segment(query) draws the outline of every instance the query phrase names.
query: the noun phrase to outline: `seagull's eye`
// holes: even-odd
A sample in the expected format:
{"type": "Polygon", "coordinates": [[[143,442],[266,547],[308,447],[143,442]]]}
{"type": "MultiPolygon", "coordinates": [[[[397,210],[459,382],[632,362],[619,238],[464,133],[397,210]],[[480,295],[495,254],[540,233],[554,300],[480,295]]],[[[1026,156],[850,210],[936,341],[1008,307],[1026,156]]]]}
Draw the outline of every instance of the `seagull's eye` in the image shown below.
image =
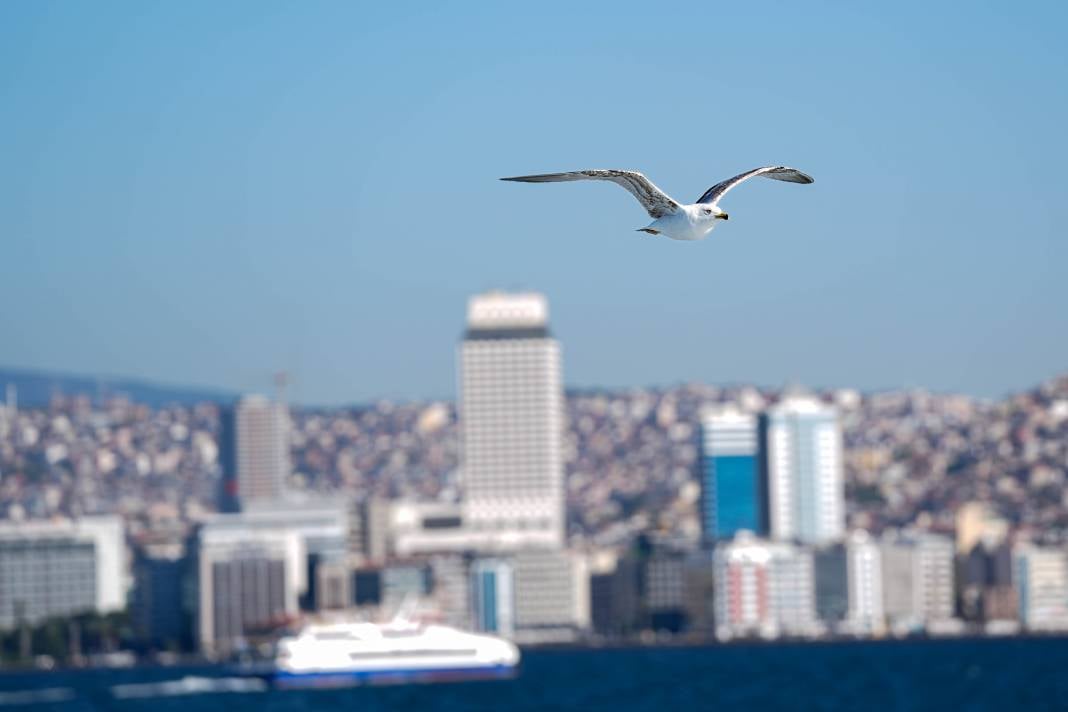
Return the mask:
{"type": "Polygon", "coordinates": [[[702,212],[706,215],[710,215],[712,211],[707,209],[702,212]]]}

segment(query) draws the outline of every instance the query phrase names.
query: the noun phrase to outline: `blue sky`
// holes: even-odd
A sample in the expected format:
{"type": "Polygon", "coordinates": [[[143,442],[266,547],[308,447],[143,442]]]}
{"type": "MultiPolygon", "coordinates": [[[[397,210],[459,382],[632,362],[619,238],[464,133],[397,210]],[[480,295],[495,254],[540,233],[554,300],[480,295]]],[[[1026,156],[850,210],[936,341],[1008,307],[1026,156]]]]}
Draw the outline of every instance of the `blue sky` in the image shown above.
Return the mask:
{"type": "Polygon", "coordinates": [[[1062,213],[1068,189],[1068,10],[1063,4],[799,3],[646,4],[529,3],[512,7],[402,3],[22,3],[0,6],[0,364],[265,391],[273,370],[289,369],[296,400],[321,403],[455,395],[455,351],[469,294],[491,288],[541,290],[550,297],[554,330],[563,343],[566,382],[581,387],[665,384],[691,380],[875,388],[912,386],[996,396],[1068,370],[1068,255],[1062,213]],[[649,219],[630,196],[610,184],[524,185],[498,182],[498,176],[593,167],[639,168],[676,198],[689,202],[723,177],[769,162],[795,165],[817,178],[811,187],[755,180],[723,200],[732,218],[703,243],[678,243],[633,232],[649,219]]]}

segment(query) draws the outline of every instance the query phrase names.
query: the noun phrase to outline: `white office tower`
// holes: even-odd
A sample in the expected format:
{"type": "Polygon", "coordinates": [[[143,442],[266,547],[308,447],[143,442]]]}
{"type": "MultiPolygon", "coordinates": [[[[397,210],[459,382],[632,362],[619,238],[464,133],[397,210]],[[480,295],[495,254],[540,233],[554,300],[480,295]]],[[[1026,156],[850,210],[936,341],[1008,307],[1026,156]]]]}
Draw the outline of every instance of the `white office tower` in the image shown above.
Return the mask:
{"type": "Polygon", "coordinates": [[[847,623],[850,630],[858,634],[872,634],[880,632],[884,625],[883,585],[881,555],[879,546],[866,531],[856,531],[849,536],[845,544],[848,603],[847,623]]]}
{"type": "Polygon", "coordinates": [[[482,539],[484,549],[513,550],[529,546],[561,548],[565,542],[563,471],[561,442],[563,409],[559,344],[548,331],[548,306],[544,296],[536,293],[509,294],[494,292],[473,297],[468,304],[466,333],[460,348],[461,405],[460,417],[463,442],[464,527],[482,539]]]}
{"type": "Polygon", "coordinates": [[[944,629],[954,621],[954,544],[952,540],[938,535],[919,533],[889,533],[880,543],[884,610],[889,625],[895,633],[904,634],[920,630],[937,631],[944,629]]]}
{"type": "Polygon", "coordinates": [[[271,401],[259,394],[242,397],[232,408],[224,411],[221,419],[222,431],[220,441],[223,472],[223,490],[221,500],[221,510],[233,512],[259,502],[269,502],[281,499],[285,491],[285,483],[290,470],[289,435],[289,414],[284,404],[271,401]]]}
{"type": "Polygon", "coordinates": [[[0,630],[12,628],[22,622],[35,623],[49,617],[91,612],[107,613],[125,608],[130,579],[122,519],[116,516],[96,516],[70,520],[51,520],[0,523],[0,630]]]}
{"type": "Polygon", "coordinates": [[[809,550],[783,542],[771,542],[755,538],[750,532],[740,532],[733,540],[716,545],[713,556],[714,601],[717,637],[724,640],[736,637],[756,637],[775,638],[783,635],[808,636],[821,632],[816,616],[814,571],[812,554],[809,550]]]}
{"type": "Polygon", "coordinates": [[[842,438],[836,410],[809,396],[788,396],[760,416],[760,439],[761,529],[773,539],[798,541],[817,544],[837,540],[844,534],[844,496],[842,438]]]}
{"type": "Polygon", "coordinates": [[[1041,547],[1029,543],[1018,545],[1013,552],[1013,579],[1017,591],[1020,623],[1030,631],[1068,630],[1068,559],[1063,548],[1041,547]]]}

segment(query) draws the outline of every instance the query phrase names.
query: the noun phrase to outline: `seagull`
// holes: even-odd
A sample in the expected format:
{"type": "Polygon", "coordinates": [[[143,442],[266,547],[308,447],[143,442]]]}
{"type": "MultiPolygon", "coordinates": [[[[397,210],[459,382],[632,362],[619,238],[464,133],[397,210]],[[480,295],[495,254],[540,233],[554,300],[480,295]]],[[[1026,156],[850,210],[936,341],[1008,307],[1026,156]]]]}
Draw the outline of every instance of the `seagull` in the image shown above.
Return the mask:
{"type": "Polygon", "coordinates": [[[718,207],[719,200],[730,190],[746,180],[759,176],[781,181],[804,184],[813,183],[813,179],[799,170],[785,166],[766,166],[750,170],[716,184],[707,190],[694,204],[682,205],[662,191],[640,172],[610,169],[596,169],[567,172],[509,177],[500,180],[533,183],[558,182],[584,180],[605,180],[618,184],[632,194],[655,221],[637,231],[663,236],[676,240],[692,241],[704,239],[716,226],[719,220],[727,220],[729,215],[718,207]]]}

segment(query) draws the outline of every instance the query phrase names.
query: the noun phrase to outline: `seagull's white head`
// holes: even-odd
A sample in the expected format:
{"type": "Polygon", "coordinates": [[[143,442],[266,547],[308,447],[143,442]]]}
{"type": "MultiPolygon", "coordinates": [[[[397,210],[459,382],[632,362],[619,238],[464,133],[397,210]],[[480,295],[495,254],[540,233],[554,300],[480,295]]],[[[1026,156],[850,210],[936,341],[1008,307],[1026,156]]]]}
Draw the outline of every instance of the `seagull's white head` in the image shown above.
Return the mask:
{"type": "Polygon", "coordinates": [[[729,219],[729,215],[717,206],[702,204],[699,203],[694,206],[697,212],[697,216],[700,220],[705,221],[713,222],[720,219],[725,220],[729,219]]]}

